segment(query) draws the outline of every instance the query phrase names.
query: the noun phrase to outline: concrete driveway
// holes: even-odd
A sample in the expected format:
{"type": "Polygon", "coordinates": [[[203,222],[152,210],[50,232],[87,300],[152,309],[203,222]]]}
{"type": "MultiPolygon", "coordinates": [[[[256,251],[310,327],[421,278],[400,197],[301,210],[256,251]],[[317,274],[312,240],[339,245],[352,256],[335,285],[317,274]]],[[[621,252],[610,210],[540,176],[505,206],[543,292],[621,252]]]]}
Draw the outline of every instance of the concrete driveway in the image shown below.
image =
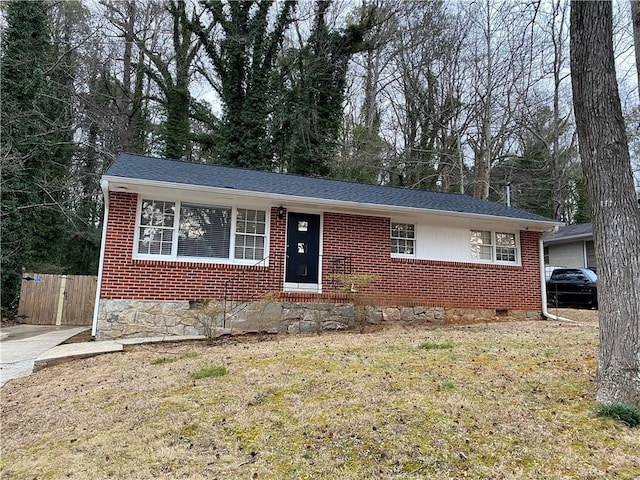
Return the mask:
{"type": "Polygon", "coordinates": [[[0,329],[0,387],[12,379],[27,376],[32,373],[35,359],[45,352],[60,344],[69,338],[91,328],[87,326],[53,326],[31,325],[18,325],[0,329]]]}

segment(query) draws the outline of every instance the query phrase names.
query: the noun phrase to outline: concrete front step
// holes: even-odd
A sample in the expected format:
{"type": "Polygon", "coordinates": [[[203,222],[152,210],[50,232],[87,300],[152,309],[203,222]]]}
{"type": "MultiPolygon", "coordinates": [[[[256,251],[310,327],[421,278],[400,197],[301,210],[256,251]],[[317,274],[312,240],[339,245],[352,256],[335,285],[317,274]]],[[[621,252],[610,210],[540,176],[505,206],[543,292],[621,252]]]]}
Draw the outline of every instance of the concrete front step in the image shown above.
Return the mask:
{"type": "MultiPolygon", "coordinates": [[[[90,342],[82,342],[58,345],[42,354],[35,360],[33,370],[35,372],[44,368],[50,366],[76,359],[85,358],[101,354],[123,351],[125,346],[143,344],[165,342],[176,342],[185,341],[204,340],[208,339],[205,335],[188,336],[167,336],[125,338],[121,339],[90,342]]],[[[213,338],[231,334],[231,329],[218,329],[213,338]]]]}
{"type": "Polygon", "coordinates": [[[35,360],[33,371],[35,372],[49,366],[61,363],[75,359],[85,358],[100,354],[123,351],[124,347],[121,343],[114,341],[104,341],[102,342],[89,342],[65,344],[54,347],[41,355],[35,360]]]}

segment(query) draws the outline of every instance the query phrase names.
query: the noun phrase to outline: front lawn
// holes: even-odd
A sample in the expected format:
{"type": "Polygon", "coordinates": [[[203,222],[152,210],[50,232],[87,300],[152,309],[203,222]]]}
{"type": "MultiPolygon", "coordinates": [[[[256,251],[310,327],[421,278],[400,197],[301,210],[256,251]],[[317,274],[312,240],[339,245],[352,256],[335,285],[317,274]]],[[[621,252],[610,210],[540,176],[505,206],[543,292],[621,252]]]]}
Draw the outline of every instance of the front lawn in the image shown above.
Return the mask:
{"type": "Polygon", "coordinates": [[[596,415],[594,375],[596,367],[597,323],[536,322],[488,324],[431,329],[394,327],[375,333],[229,339],[212,346],[203,343],[149,345],[47,368],[27,378],[15,380],[2,387],[2,457],[0,469],[3,479],[85,478],[334,479],[452,479],[633,479],[640,475],[640,431],[596,415]],[[197,375],[208,368],[215,374],[197,375]]]}

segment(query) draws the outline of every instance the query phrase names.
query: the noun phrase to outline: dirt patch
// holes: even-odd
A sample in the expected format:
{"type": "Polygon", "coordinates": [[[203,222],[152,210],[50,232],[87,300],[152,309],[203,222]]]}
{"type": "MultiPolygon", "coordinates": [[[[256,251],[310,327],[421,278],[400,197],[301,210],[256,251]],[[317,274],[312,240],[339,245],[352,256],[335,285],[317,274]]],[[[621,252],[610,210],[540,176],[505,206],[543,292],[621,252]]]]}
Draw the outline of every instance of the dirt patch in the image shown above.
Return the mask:
{"type": "Polygon", "coordinates": [[[130,347],[124,352],[89,358],[48,368],[29,377],[8,382],[2,389],[2,458],[0,468],[1,478],[226,478],[450,479],[455,478],[634,478],[640,470],[640,436],[635,431],[594,415],[597,323],[583,319],[579,324],[551,321],[517,322],[435,328],[392,328],[370,334],[347,333],[306,336],[251,336],[221,339],[218,343],[159,344],[130,347]],[[225,374],[196,380],[191,374],[211,367],[225,374]],[[435,350],[424,345],[447,345],[435,350]]]}
{"type": "Polygon", "coordinates": [[[91,328],[89,328],[89,329],[71,337],[63,342],[63,344],[80,343],[89,342],[93,341],[93,338],[91,332],[91,328]]]}

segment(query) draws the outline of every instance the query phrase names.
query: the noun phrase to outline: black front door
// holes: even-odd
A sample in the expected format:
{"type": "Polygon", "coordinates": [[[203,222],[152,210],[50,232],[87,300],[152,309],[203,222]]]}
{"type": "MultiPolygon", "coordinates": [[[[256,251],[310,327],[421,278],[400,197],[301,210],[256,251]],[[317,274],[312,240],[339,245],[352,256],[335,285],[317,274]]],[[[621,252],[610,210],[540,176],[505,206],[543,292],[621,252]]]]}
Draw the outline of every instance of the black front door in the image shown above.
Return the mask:
{"type": "Polygon", "coordinates": [[[319,247],[320,245],[320,215],[297,213],[288,213],[287,238],[287,257],[285,281],[289,283],[312,284],[318,284],[319,247]]]}

